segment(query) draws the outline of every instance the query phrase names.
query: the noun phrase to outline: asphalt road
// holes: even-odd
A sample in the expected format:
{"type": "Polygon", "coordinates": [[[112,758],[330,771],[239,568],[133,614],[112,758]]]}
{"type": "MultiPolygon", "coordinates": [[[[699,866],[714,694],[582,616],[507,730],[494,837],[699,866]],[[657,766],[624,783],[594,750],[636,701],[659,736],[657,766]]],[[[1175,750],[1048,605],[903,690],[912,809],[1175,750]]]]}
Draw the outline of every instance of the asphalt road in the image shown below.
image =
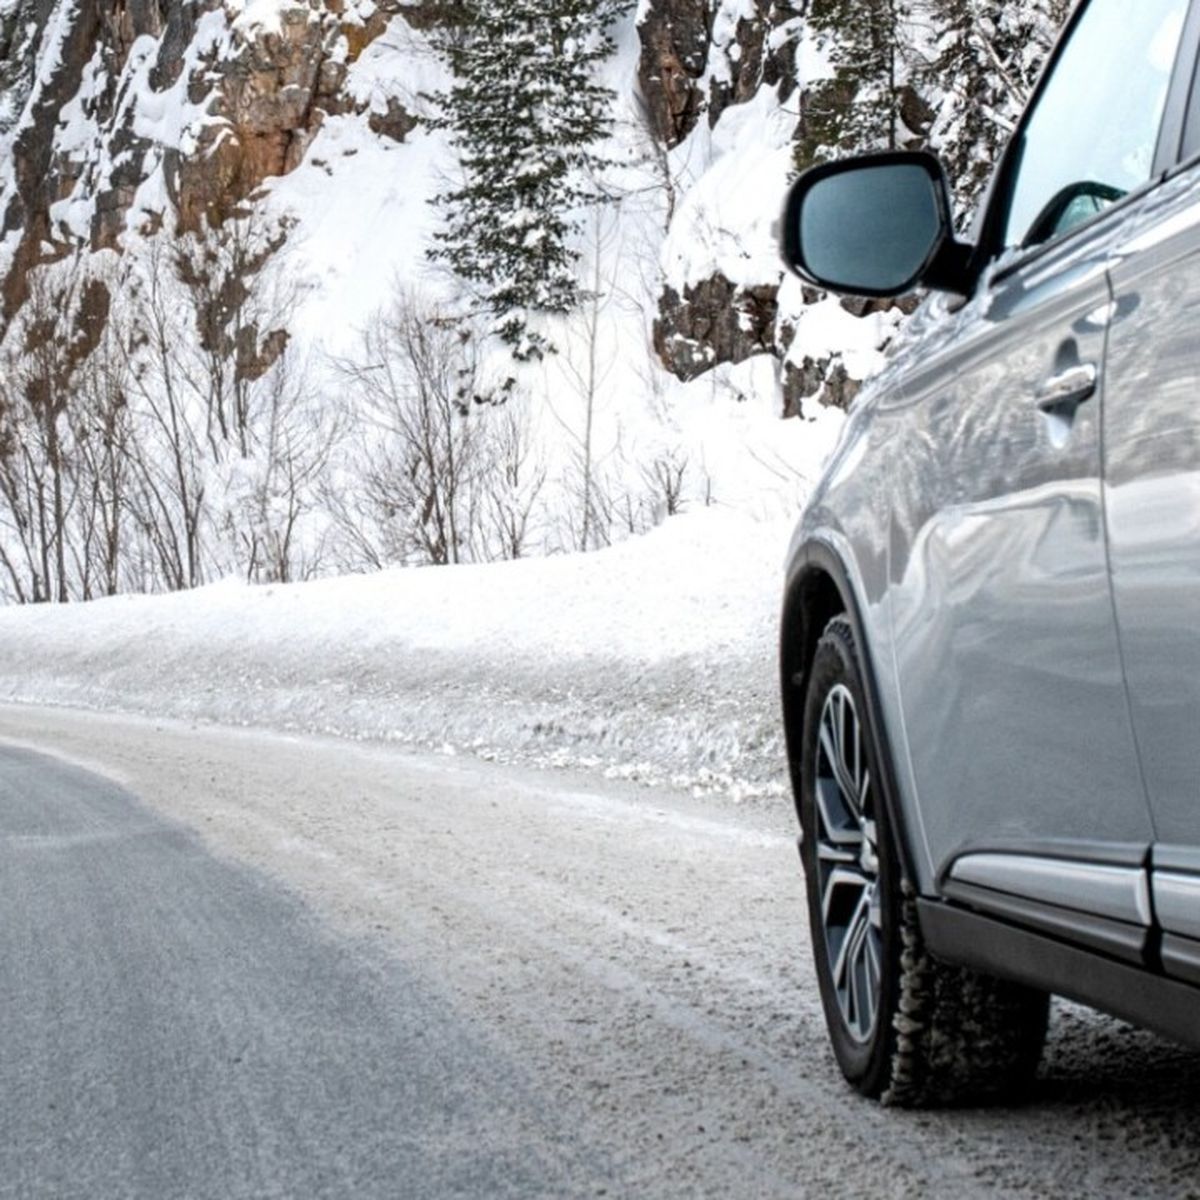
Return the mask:
{"type": "Polygon", "coordinates": [[[885,1111],[859,1101],[842,1086],[825,1045],[802,920],[801,895],[787,806],[741,808],[567,775],[538,774],[345,743],[30,709],[0,709],[0,755],[0,1197],[844,1196],[1182,1196],[1200,1193],[1200,1056],[1076,1007],[1059,1006],[1043,1078],[1025,1107],[924,1114],[885,1111]]]}
{"type": "Polygon", "coordinates": [[[586,1163],[574,1162],[568,1177],[552,1159],[558,1124],[511,1063],[480,1044],[471,1024],[398,964],[380,963],[326,933],[298,901],[258,872],[214,858],[196,835],[146,810],[129,793],[101,777],[27,751],[0,752],[0,960],[5,964],[0,1019],[0,1190],[17,1196],[106,1196],[525,1195],[588,1186],[586,1163]]]}

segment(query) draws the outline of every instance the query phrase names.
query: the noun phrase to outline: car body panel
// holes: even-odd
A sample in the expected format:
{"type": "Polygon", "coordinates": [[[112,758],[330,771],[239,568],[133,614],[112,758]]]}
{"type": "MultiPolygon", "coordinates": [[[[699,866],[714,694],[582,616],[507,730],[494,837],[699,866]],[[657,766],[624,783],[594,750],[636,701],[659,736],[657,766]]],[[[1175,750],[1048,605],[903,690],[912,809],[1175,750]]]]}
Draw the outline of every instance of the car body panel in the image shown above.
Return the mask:
{"type": "MultiPolygon", "coordinates": [[[[1017,155],[1010,146],[975,226],[975,251],[962,247],[964,301],[932,295],[905,324],[883,373],[865,385],[797,530],[788,561],[791,589],[817,571],[833,577],[855,628],[891,780],[887,789],[930,950],[951,961],[1077,998],[1200,1045],[1196,1003],[1200,981],[1200,339],[1200,1],[1187,14],[1148,182],[1059,238],[992,258],[1017,155]],[[1060,405],[1042,391],[1052,382],[1072,402],[1060,405]]],[[[1079,5],[1055,60],[1088,7],[1079,5]]]]}
{"type": "Polygon", "coordinates": [[[1192,168],[1167,181],[1129,224],[1116,250],[1111,269],[1116,304],[1106,365],[1106,514],[1114,596],[1131,709],[1157,838],[1168,844],[1200,846],[1200,341],[1200,168],[1192,168]]]}
{"type": "Polygon", "coordinates": [[[844,559],[872,653],[905,826],[918,860],[918,886],[928,895],[952,859],[964,849],[1061,843],[1065,859],[1074,840],[1119,843],[1123,860],[1130,844],[1146,848],[1153,838],[1128,712],[1108,579],[1100,478],[1101,395],[1081,405],[1070,423],[1039,411],[1034,397],[1041,382],[1074,361],[1101,362],[1111,306],[1106,271],[1109,243],[1126,219],[1118,213],[1069,245],[982,285],[976,300],[958,310],[937,298],[918,314],[888,371],[867,389],[801,522],[796,544],[824,540],[844,559]]]}
{"type": "Polygon", "coordinates": [[[1105,272],[1105,229],[1097,230],[991,283],[986,299],[946,344],[928,354],[908,386],[912,398],[897,426],[889,568],[895,654],[916,795],[935,868],[940,869],[964,848],[1051,839],[1150,843],[1152,833],[1134,751],[1108,583],[1101,502],[1100,392],[1065,415],[1040,411],[1036,398],[1044,383],[1086,363],[1099,372],[1110,300],[1105,272]]]}
{"type": "MultiPolygon", "coordinates": [[[[809,573],[834,574],[845,606],[854,619],[859,645],[867,657],[866,671],[874,692],[875,719],[884,748],[884,759],[893,765],[892,802],[901,809],[896,826],[903,831],[905,860],[922,891],[934,887],[935,869],[924,835],[919,811],[911,802],[911,779],[898,777],[907,769],[902,709],[896,682],[891,632],[887,515],[892,503],[885,472],[857,470],[864,459],[889,455],[889,425],[876,419],[875,405],[869,400],[856,406],[797,527],[788,556],[786,592],[791,594],[802,587],[809,573]]],[[[899,386],[897,370],[889,369],[872,386],[870,394],[880,399],[894,396],[899,386]]],[[[793,633],[785,627],[785,643],[793,633]]]]}

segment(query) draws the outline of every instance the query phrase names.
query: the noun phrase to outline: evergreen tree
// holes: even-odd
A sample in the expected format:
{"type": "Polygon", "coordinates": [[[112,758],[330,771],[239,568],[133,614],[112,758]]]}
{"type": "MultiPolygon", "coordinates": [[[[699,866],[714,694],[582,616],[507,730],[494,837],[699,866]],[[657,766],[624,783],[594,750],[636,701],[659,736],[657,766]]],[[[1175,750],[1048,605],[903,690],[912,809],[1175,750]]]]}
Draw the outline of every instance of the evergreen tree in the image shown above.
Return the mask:
{"type": "Polygon", "coordinates": [[[0,134],[7,132],[16,124],[30,92],[37,68],[37,49],[47,17],[44,8],[30,0],[8,0],[8,4],[0,1],[0,134]]]}
{"type": "Polygon", "coordinates": [[[528,324],[532,312],[566,313],[578,303],[581,288],[575,270],[579,254],[570,241],[578,229],[580,208],[600,199],[591,178],[604,161],[600,148],[609,131],[614,94],[596,80],[596,68],[615,48],[609,30],[614,19],[630,7],[630,0],[463,0],[456,8],[458,19],[435,36],[456,80],[448,92],[439,97],[443,114],[435,124],[448,130],[461,158],[463,186],[436,198],[445,220],[430,256],[449,265],[494,317],[494,329],[521,360],[540,357],[551,347],[528,324]]]}
{"type": "Polygon", "coordinates": [[[931,145],[942,155],[955,186],[962,220],[970,217],[1034,86],[1045,59],[1067,14],[1067,0],[929,0],[930,16],[938,34],[930,60],[920,74],[920,84],[938,112],[930,134],[931,145]]]}
{"type": "Polygon", "coordinates": [[[1070,6],[1070,0],[812,0],[807,15],[808,30],[829,60],[833,76],[810,87],[804,97],[796,163],[802,168],[825,159],[863,151],[917,147],[928,143],[944,156],[964,215],[973,208],[1029,95],[1070,6]]]}
{"type": "Polygon", "coordinates": [[[801,126],[797,148],[797,165],[803,168],[828,159],[858,152],[903,148],[914,139],[913,124],[920,124],[914,94],[908,84],[909,62],[906,41],[910,5],[908,0],[813,0],[807,12],[808,29],[834,68],[832,77],[815,83],[804,93],[801,126]]]}

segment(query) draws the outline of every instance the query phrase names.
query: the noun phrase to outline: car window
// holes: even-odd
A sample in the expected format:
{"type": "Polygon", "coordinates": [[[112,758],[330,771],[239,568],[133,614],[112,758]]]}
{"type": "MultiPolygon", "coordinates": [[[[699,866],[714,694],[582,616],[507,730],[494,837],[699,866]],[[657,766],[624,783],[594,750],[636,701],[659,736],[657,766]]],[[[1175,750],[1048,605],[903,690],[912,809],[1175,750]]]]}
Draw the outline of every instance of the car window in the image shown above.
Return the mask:
{"type": "Polygon", "coordinates": [[[1004,246],[1037,245],[1063,234],[1150,180],[1165,102],[1188,7],[1187,0],[1092,0],[1076,25],[1023,130],[1004,228],[1004,246]]]}

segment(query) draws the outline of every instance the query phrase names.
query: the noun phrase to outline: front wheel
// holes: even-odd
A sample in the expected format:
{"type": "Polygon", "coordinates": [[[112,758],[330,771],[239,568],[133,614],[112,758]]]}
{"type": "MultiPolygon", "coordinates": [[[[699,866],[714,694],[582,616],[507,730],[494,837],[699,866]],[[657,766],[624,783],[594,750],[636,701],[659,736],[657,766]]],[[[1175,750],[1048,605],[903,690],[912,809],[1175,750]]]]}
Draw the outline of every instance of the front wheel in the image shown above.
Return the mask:
{"type": "Polygon", "coordinates": [[[904,880],[883,795],[853,631],[844,617],[829,623],[816,651],[804,708],[800,809],[813,953],[826,1020],[837,1061],[847,1080],[863,1094],[896,1105],[920,1107],[1008,1097],[1026,1087],[1036,1071],[1046,1033],[1049,998],[1045,993],[935,960],[923,946],[913,891],[904,880]]]}

